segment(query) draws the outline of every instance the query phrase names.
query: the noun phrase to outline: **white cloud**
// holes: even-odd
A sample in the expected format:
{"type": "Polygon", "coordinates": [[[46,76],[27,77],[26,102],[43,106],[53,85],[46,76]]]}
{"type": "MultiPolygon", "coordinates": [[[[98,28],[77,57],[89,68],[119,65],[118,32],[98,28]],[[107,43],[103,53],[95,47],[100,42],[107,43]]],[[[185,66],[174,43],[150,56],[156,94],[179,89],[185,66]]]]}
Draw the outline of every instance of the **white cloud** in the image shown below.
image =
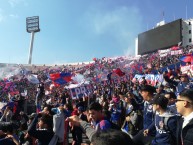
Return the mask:
{"type": "Polygon", "coordinates": [[[20,17],[16,14],[10,14],[9,16],[13,18],[17,18],[20,17]]]}
{"type": "Polygon", "coordinates": [[[15,7],[17,5],[23,3],[21,4],[28,5],[27,1],[25,0],[8,0],[8,3],[12,6],[10,7],[15,7]]]}
{"type": "Polygon", "coordinates": [[[136,7],[129,7],[121,6],[123,7],[119,7],[116,9],[109,11],[98,9],[91,9],[86,13],[85,17],[87,24],[85,24],[87,28],[91,29],[87,31],[91,31],[96,35],[108,35],[114,39],[111,39],[116,41],[112,43],[118,44],[123,52],[123,53],[127,52],[134,54],[135,44],[135,38],[142,29],[142,18],[138,8],[136,7]],[[127,51],[128,48],[133,48],[128,50],[127,51]]]}
{"type": "Polygon", "coordinates": [[[9,17],[14,18],[15,19],[20,17],[16,14],[10,14],[8,15],[4,13],[3,9],[0,8],[0,22],[1,22],[8,18],[9,17]]]}

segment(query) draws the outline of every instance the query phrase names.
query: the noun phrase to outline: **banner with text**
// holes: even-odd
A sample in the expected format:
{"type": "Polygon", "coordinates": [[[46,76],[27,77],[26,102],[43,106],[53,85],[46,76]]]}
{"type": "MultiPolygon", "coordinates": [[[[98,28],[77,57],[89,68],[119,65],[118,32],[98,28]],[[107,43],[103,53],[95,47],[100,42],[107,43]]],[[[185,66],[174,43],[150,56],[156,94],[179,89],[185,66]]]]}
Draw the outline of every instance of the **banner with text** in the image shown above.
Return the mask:
{"type": "Polygon", "coordinates": [[[133,80],[131,81],[136,82],[137,79],[139,82],[140,83],[142,83],[143,79],[141,78],[145,77],[145,79],[148,83],[149,84],[153,85],[154,86],[155,86],[157,82],[162,83],[163,81],[163,75],[155,75],[151,74],[141,75],[136,74],[133,79],[133,80]]]}
{"type": "Polygon", "coordinates": [[[170,54],[171,50],[169,49],[165,49],[167,50],[158,50],[158,52],[160,57],[164,57],[170,54]]]}
{"type": "Polygon", "coordinates": [[[81,98],[84,96],[89,96],[89,94],[91,91],[92,90],[90,85],[86,85],[88,86],[84,86],[73,88],[70,89],[70,93],[73,100],[81,98]]]}
{"type": "Polygon", "coordinates": [[[182,49],[178,50],[173,50],[171,51],[171,55],[176,55],[183,54],[183,53],[182,49]]]}
{"type": "Polygon", "coordinates": [[[181,70],[182,74],[187,74],[191,72],[193,75],[193,65],[189,65],[185,66],[181,66],[181,70]]]}

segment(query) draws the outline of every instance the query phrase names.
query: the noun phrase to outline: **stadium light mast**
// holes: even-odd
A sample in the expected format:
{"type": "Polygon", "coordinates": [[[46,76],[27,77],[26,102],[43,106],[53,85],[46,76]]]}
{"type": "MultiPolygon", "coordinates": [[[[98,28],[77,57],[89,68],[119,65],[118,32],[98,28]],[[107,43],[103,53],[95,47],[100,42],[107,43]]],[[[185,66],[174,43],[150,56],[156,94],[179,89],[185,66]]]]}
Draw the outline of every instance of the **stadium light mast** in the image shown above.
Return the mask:
{"type": "Polygon", "coordinates": [[[30,42],[29,53],[28,64],[31,64],[32,60],[33,45],[35,32],[39,32],[40,31],[39,24],[39,16],[35,16],[31,17],[27,17],[26,20],[26,29],[28,33],[31,33],[31,38],[30,42]]]}

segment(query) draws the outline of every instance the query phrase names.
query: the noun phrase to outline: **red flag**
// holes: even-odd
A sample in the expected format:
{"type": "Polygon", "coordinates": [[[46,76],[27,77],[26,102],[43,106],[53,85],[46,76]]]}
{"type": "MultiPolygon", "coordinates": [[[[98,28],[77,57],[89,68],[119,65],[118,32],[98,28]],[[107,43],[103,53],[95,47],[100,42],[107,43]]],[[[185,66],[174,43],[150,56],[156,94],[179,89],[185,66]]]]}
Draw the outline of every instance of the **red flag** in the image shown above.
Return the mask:
{"type": "Polygon", "coordinates": [[[181,61],[193,63],[193,56],[191,55],[184,55],[186,56],[182,56],[180,59],[181,61]]]}
{"type": "Polygon", "coordinates": [[[50,74],[50,78],[54,83],[59,85],[63,85],[71,81],[72,79],[71,80],[72,74],[70,73],[56,73],[54,74],[50,74]]]}
{"type": "Polygon", "coordinates": [[[173,50],[178,50],[179,48],[179,46],[174,46],[170,49],[173,50]]]}
{"type": "Polygon", "coordinates": [[[117,74],[119,77],[120,75],[120,77],[125,75],[125,73],[120,70],[122,69],[118,68],[112,71],[117,74]]]}

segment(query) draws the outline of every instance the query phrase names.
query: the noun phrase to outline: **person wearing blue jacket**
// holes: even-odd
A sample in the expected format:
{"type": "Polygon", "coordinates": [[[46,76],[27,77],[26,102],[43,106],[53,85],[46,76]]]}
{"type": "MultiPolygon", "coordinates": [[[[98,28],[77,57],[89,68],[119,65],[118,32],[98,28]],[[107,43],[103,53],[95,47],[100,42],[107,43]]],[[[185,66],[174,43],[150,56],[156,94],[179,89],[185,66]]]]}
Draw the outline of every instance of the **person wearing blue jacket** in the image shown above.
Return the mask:
{"type": "Polygon", "coordinates": [[[138,132],[133,138],[133,142],[137,145],[149,145],[153,139],[155,135],[155,132],[151,132],[147,137],[143,135],[144,130],[146,130],[152,123],[154,119],[153,105],[150,103],[153,99],[155,90],[155,87],[148,85],[144,85],[146,86],[142,86],[140,90],[141,92],[141,96],[142,96],[144,101],[143,118],[143,129],[138,132]]]}
{"type": "Polygon", "coordinates": [[[158,94],[154,97],[154,98],[151,103],[153,104],[153,110],[157,111],[156,112],[155,118],[153,123],[147,128],[149,129],[144,130],[144,135],[147,136],[148,136],[151,132],[156,130],[156,134],[154,139],[152,141],[151,145],[175,145],[176,143],[176,131],[177,121],[177,117],[175,113],[171,113],[171,111],[167,110],[168,100],[164,95],[158,94]]]}

